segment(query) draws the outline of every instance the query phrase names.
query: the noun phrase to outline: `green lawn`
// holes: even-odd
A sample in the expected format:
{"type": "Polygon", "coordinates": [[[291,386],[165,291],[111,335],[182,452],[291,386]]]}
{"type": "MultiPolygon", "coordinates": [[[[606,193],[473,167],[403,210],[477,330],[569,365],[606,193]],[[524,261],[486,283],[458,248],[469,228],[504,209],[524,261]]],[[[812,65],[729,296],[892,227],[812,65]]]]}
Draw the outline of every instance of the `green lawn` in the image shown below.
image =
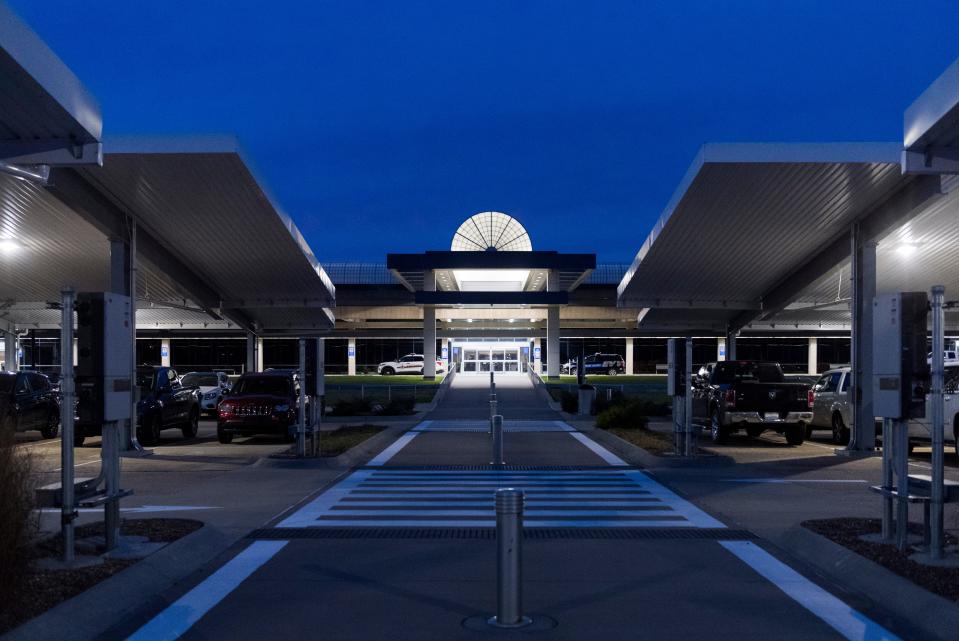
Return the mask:
{"type": "Polygon", "coordinates": [[[331,432],[325,432],[320,434],[320,451],[322,457],[336,457],[382,431],[386,427],[369,424],[364,424],[355,426],[345,426],[331,432]]]}
{"type": "MultiPolygon", "coordinates": [[[[666,376],[660,375],[642,374],[644,375],[619,375],[615,376],[603,375],[586,375],[586,381],[591,384],[612,384],[627,385],[645,383],[661,383],[665,388],[666,382],[666,376]]],[[[575,384],[578,378],[574,375],[560,375],[560,382],[563,384],[575,384]]]]}
{"type": "Polygon", "coordinates": [[[413,384],[420,385],[435,385],[441,383],[444,375],[439,373],[434,380],[424,380],[422,376],[416,375],[403,375],[383,376],[376,374],[366,374],[353,376],[345,375],[326,375],[325,380],[326,384],[331,385],[409,385],[413,384]]]}

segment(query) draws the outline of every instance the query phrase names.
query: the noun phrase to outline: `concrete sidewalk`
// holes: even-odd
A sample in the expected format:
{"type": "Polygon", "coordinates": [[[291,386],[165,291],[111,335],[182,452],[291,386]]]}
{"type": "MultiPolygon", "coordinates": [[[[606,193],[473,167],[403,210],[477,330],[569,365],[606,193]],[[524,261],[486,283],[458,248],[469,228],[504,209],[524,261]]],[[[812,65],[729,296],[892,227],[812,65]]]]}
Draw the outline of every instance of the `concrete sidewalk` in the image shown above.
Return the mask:
{"type": "MultiPolygon", "coordinates": [[[[489,396],[490,392],[489,376],[460,374],[456,376],[445,396],[433,411],[427,414],[425,418],[436,420],[449,419],[484,419],[490,416],[489,396]]],[[[550,409],[542,400],[528,377],[524,375],[500,375],[495,378],[498,413],[511,420],[556,420],[561,418],[560,414],[550,409]]]]}

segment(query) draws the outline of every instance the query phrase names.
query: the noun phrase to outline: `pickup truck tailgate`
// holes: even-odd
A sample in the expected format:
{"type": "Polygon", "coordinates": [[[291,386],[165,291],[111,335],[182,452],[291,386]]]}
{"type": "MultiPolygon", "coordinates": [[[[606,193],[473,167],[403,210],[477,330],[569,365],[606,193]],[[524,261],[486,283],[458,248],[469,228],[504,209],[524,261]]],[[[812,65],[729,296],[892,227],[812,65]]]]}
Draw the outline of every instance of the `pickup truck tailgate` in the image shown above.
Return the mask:
{"type": "Polygon", "coordinates": [[[742,382],[736,386],[736,411],[755,411],[763,413],[780,413],[784,415],[789,412],[809,411],[808,400],[808,386],[802,383],[778,383],[742,382]]]}

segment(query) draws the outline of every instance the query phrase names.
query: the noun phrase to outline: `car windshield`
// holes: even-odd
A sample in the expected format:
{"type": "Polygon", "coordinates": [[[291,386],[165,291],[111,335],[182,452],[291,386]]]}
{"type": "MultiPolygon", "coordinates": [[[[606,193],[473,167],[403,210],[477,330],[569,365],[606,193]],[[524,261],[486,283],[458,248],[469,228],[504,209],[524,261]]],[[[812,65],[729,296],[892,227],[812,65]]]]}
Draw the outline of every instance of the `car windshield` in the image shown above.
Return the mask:
{"type": "Polygon", "coordinates": [[[714,370],[714,384],[726,384],[742,382],[778,383],[785,381],[784,376],[779,366],[773,363],[729,362],[717,364],[714,370]]]}
{"type": "Polygon", "coordinates": [[[217,386],[219,383],[216,374],[208,373],[188,373],[181,380],[182,385],[189,387],[198,386],[217,386]]]}
{"type": "Polygon", "coordinates": [[[155,374],[154,370],[137,370],[137,387],[146,391],[152,391],[154,387],[155,374]]]}
{"type": "Polygon", "coordinates": [[[250,377],[243,377],[234,386],[232,390],[234,394],[257,394],[283,396],[290,395],[290,390],[289,381],[285,378],[277,376],[254,376],[250,377]]]}
{"type": "Polygon", "coordinates": [[[13,390],[16,378],[16,375],[6,374],[8,375],[0,375],[0,395],[9,395],[13,390]]]}

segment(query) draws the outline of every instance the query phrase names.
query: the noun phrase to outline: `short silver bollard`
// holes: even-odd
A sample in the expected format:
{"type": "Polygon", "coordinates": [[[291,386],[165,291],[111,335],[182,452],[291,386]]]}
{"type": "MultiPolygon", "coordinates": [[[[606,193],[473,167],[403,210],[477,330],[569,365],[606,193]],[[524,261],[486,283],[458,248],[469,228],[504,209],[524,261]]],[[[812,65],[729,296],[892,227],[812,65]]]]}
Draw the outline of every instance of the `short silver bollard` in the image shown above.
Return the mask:
{"type": "Polygon", "coordinates": [[[491,465],[504,465],[503,454],[504,449],[503,434],[503,415],[496,415],[492,417],[492,456],[491,465]]]}
{"type": "Polygon", "coordinates": [[[519,628],[533,623],[531,618],[522,614],[522,526],[525,497],[523,490],[503,488],[495,491],[495,503],[497,535],[497,614],[488,620],[489,625],[501,628],[519,628]]]}

